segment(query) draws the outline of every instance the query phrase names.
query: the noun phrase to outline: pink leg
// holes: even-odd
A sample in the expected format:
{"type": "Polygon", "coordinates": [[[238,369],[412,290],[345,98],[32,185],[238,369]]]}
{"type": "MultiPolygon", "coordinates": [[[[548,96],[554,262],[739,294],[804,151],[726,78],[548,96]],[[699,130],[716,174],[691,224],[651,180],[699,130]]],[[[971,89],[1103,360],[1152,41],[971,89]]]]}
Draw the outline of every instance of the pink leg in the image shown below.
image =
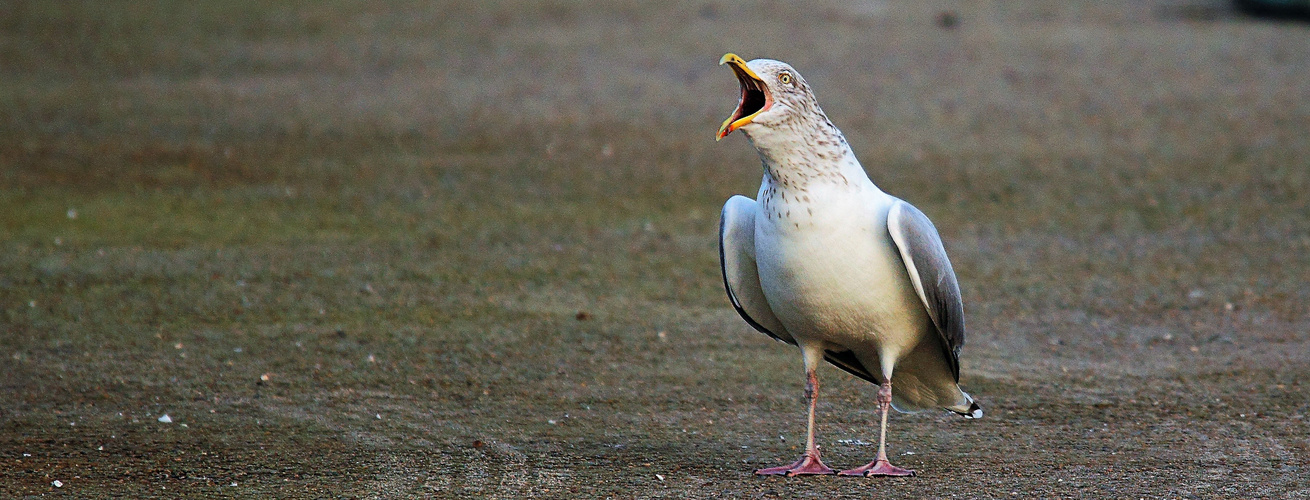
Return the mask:
{"type": "Polygon", "coordinates": [[[878,393],[878,401],[880,408],[881,420],[878,457],[872,462],[858,468],[841,471],[838,475],[847,476],[915,476],[915,471],[894,466],[889,463],[885,449],[887,419],[892,399],[891,381],[887,379],[881,386],[878,393]]]}
{"type": "Polygon", "coordinates": [[[782,466],[755,470],[756,475],[784,475],[788,476],[805,475],[822,475],[831,474],[835,472],[821,462],[818,448],[814,442],[814,424],[818,385],[817,377],[813,366],[807,366],[807,373],[806,396],[808,400],[809,409],[807,430],[806,451],[799,460],[791,464],[782,466]]]}

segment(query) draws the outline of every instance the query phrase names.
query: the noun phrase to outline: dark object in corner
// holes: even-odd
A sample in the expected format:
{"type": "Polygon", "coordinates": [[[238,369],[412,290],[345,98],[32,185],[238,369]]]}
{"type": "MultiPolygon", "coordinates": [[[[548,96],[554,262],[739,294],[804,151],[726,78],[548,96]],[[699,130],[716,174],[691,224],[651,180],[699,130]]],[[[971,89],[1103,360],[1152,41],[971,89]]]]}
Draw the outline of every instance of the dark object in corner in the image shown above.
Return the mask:
{"type": "Polygon", "coordinates": [[[1234,6],[1239,10],[1249,15],[1272,18],[1291,19],[1306,21],[1310,21],[1310,0],[1233,0],[1234,6]]]}

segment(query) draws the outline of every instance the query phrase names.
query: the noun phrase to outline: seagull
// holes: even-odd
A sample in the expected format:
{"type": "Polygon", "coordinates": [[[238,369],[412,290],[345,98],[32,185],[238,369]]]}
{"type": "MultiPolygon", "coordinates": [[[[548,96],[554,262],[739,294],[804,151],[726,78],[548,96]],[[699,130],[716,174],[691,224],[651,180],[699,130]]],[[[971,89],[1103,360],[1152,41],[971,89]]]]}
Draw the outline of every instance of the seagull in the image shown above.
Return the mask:
{"type": "Polygon", "coordinates": [[[790,64],[760,58],[749,62],[729,52],[719,61],[733,70],[741,89],[738,106],[717,132],[718,141],[739,128],[762,159],[763,177],[756,199],[735,194],[725,204],[721,215],[720,253],[724,285],[733,307],[749,325],[779,341],[798,346],[803,354],[808,410],[805,453],[794,464],[756,470],[759,475],[833,474],[822,462],[814,439],[818,381],[816,370],[822,359],[857,377],[879,385],[877,397],[881,418],[877,458],[869,464],[840,472],[844,476],[913,476],[914,471],[892,465],[885,454],[888,408],[904,412],[941,408],[969,418],[981,418],[983,411],[973,398],[959,387],[959,356],[965,337],[963,306],[957,279],[934,224],[916,207],[881,190],[871,181],[841,132],[829,121],[805,80],[790,64]]]}

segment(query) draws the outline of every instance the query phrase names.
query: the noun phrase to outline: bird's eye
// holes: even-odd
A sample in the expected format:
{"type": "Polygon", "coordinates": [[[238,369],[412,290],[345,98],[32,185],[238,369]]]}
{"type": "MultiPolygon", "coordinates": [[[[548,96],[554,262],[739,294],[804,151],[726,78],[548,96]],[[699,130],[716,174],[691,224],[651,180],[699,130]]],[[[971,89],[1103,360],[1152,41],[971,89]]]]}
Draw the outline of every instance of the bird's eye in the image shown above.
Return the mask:
{"type": "Polygon", "coordinates": [[[782,72],[778,77],[780,82],[785,85],[791,85],[793,80],[791,73],[782,72]]]}

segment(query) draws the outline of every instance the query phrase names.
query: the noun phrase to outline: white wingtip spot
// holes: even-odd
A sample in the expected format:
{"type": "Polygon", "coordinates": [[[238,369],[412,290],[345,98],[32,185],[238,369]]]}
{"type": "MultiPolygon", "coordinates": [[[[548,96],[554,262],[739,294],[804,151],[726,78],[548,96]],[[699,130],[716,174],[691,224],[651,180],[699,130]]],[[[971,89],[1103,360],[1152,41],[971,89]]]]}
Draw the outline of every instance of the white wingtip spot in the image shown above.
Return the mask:
{"type": "Polygon", "coordinates": [[[969,414],[966,417],[970,419],[977,419],[982,418],[983,412],[981,408],[979,408],[974,410],[969,414]]]}

